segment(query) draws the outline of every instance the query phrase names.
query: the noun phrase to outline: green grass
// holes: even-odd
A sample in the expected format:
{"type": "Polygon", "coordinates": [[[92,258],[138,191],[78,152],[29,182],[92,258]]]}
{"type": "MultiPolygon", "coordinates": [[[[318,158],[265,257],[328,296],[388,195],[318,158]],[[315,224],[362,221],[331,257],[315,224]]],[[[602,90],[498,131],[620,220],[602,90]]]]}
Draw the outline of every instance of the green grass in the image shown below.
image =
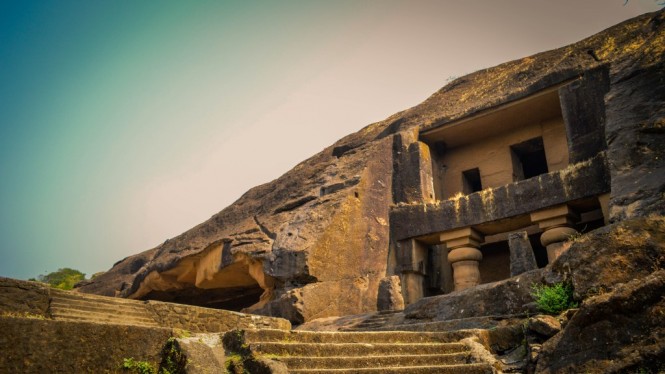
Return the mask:
{"type": "Polygon", "coordinates": [[[137,361],[132,358],[125,358],[121,367],[125,370],[128,370],[135,373],[142,374],[153,374],[157,373],[157,371],[152,364],[146,361],[137,361]]]}

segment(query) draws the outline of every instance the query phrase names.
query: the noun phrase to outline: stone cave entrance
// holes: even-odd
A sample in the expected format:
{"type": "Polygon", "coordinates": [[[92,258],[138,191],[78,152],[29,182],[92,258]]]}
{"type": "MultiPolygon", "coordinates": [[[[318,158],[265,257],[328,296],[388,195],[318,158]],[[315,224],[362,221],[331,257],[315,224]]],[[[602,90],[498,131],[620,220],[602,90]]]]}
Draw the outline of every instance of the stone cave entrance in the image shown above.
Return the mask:
{"type": "Polygon", "coordinates": [[[242,310],[258,303],[264,291],[258,284],[252,287],[240,287],[209,289],[190,288],[177,290],[165,291],[152,291],[142,298],[144,300],[152,300],[176,303],[210,308],[221,309],[240,312],[242,310]]]}
{"type": "Polygon", "coordinates": [[[153,300],[235,311],[250,312],[261,307],[270,299],[274,285],[274,280],[263,272],[263,266],[262,261],[254,260],[243,254],[238,254],[234,256],[224,256],[223,244],[217,244],[198,254],[183,259],[175,266],[163,272],[154,271],[146,276],[139,288],[130,298],[144,300],[153,300]]]}

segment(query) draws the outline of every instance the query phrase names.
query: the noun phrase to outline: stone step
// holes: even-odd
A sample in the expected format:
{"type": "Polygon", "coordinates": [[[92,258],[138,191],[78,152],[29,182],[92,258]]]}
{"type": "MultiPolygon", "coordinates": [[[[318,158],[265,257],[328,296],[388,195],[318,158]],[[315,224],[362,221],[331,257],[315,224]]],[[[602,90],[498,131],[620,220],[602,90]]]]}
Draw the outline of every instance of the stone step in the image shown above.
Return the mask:
{"type": "Polygon", "coordinates": [[[414,332],[419,331],[425,332],[448,331],[479,329],[492,329],[503,326],[519,323],[529,316],[525,314],[512,314],[508,315],[496,315],[455,319],[451,319],[443,321],[424,321],[405,319],[392,320],[384,324],[378,325],[371,321],[373,316],[353,326],[341,329],[339,331],[348,331],[352,332],[367,331],[410,331],[414,332]]]}
{"type": "Polygon", "coordinates": [[[389,332],[384,331],[368,332],[329,332],[307,331],[295,331],[262,329],[263,330],[244,330],[244,337],[246,342],[287,342],[310,343],[433,343],[437,342],[444,343],[450,343],[457,342],[461,339],[472,336],[472,332],[457,331],[455,332],[397,332],[393,331],[389,332]]]}
{"type": "Polygon", "coordinates": [[[102,313],[86,311],[82,311],[77,309],[59,308],[51,311],[53,317],[57,320],[70,320],[77,321],[100,322],[105,323],[126,324],[148,326],[159,326],[152,318],[127,315],[115,313],[102,313]]]}
{"type": "Polygon", "coordinates": [[[402,355],[435,354],[456,353],[468,352],[468,347],[461,343],[343,343],[295,343],[273,342],[255,342],[249,344],[249,348],[253,351],[268,355],[287,356],[325,357],[334,356],[379,356],[402,355]]]}
{"type": "Polygon", "coordinates": [[[122,320],[118,319],[90,318],[83,318],[76,316],[59,316],[53,319],[60,321],[83,322],[102,324],[125,325],[137,326],[144,327],[162,327],[157,324],[145,321],[141,321],[130,319],[122,320]]]}
{"type": "Polygon", "coordinates": [[[354,357],[335,356],[329,357],[301,357],[297,356],[281,357],[278,359],[285,363],[289,369],[304,369],[311,368],[324,369],[374,367],[394,367],[443,365],[464,364],[471,362],[472,360],[470,353],[466,352],[465,353],[405,355],[372,356],[354,357]]]}
{"type": "Polygon", "coordinates": [[[72,310],[76,310],[97,313],[106,313],[119,315],[149,317],[150,313],[144,309],[140,308],[125,307],[123,306],[99,305],[83,303],[72,303],[61,301],[52,301],[50,305],[52,311],[55,311],[63,309],[72,310]]]}
{"type": "Polygon", "coordinates": [[[492,374],[493,370],[491,366],[487,364],[464,364],[462,365],[443,365],[421,366],[395,367],[350,368],[330,369],[303,369],[289,370],[289,372],[294,374],[303,373],[330,374],[347,373],[387,374],[428,374],[432,373],[443,374],[492,374]]]}
{"type": "Polygon", "coordinates": [[[51,290],[51,300],[75,300],[85,302],[92,302],[98,304],[120,305],[135,306],[141,307],[146,301],[119,298],[88,294],[67,291],[55,290],[51,290]]]}
{"type": "Polygon", "coordinates": [[[153,321],[153,319],[151,315],[147,313],[141,314],[135,313],[137,314],[124,313],[121,311],[109,309],[101,311],[82,310],[77,308],[63,307],[51,308],[51,314],[56,315],[66,315],[89,316],[106,316],[114,318],[132,318],[143,319],[153,321]]]}

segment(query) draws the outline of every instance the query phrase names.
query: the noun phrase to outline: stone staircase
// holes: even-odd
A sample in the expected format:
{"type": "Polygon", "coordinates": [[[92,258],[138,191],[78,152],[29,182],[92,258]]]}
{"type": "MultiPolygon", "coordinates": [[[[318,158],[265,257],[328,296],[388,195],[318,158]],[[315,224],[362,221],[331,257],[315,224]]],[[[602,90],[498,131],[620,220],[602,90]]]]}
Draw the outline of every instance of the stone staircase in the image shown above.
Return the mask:
{"type": "Polygon", "coordinates": [[[383,329],[387,326],[393,326],[403,319],[403,313],[398,311],[384,311],[382,312],[378,312],[372,315],[368,318],[357,324],[351,327],[344,328],[343,331],[375,331],[383,329]]]}
{"type": "Polygon", "coordinates": [[[159,327],[159,325],[145,308],[143,302],[132,300],[116,298],[110,298],[101,296],[55,290],[51,290],[50,312],[52,317],[56,320],[102,323],[118,324],[140,326],[155,327],[159,327]]]}
{"type": "Polygon", "coordinates": [[[459,334],[451,334],[443,332],[426,332],[422,333],[406,332],[329,332],[266,330],[229,331],[224,337],[224,346],[227,351],[247,359],[269,359],[285,365],[289,373],[437,373],[488,374],[494,372],[492,366],[477,359],[469,346],[459,341],[459,334]]]}

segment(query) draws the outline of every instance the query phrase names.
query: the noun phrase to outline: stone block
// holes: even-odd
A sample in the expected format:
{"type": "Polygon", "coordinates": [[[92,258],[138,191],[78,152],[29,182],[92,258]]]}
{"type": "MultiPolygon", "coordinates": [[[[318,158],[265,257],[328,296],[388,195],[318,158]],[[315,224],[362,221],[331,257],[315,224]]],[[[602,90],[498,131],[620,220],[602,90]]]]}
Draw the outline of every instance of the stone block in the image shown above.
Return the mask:
{"type": "Polygon", "coordinates": [[[402,295],[402,288],[399,276],[393,275],[382,279],[379,283],[377,302],[377,311],[404,310],[404,299],[402,295]]]}
{"type": "Polygon", "coordinates": [[[112,373],[119,372],[124,359],[131,358],[137,361],[148,361],[156,368],[159,366],[161,349],[172,335],[171,329],[111,324],[104,324],[33,319],[0,317],[0,351],[0,372],[5,373],[112,373]]]}
{"type": "Polygon", "coordinates": [[[519,232],[514,232],[509,234],[508,241],[510,252],[510,273],[512,277],[538,268],[535,258],[535,256],[526,231],[519,232]]]}
{"type": "Polygon", "coordinates": [[[562,328],[561,324],[558,319],[552,316],[544,315],[541,315],[530,318],[528,322],[528,329],[546,338],[553,336],[560,331],[562,328]]]}

